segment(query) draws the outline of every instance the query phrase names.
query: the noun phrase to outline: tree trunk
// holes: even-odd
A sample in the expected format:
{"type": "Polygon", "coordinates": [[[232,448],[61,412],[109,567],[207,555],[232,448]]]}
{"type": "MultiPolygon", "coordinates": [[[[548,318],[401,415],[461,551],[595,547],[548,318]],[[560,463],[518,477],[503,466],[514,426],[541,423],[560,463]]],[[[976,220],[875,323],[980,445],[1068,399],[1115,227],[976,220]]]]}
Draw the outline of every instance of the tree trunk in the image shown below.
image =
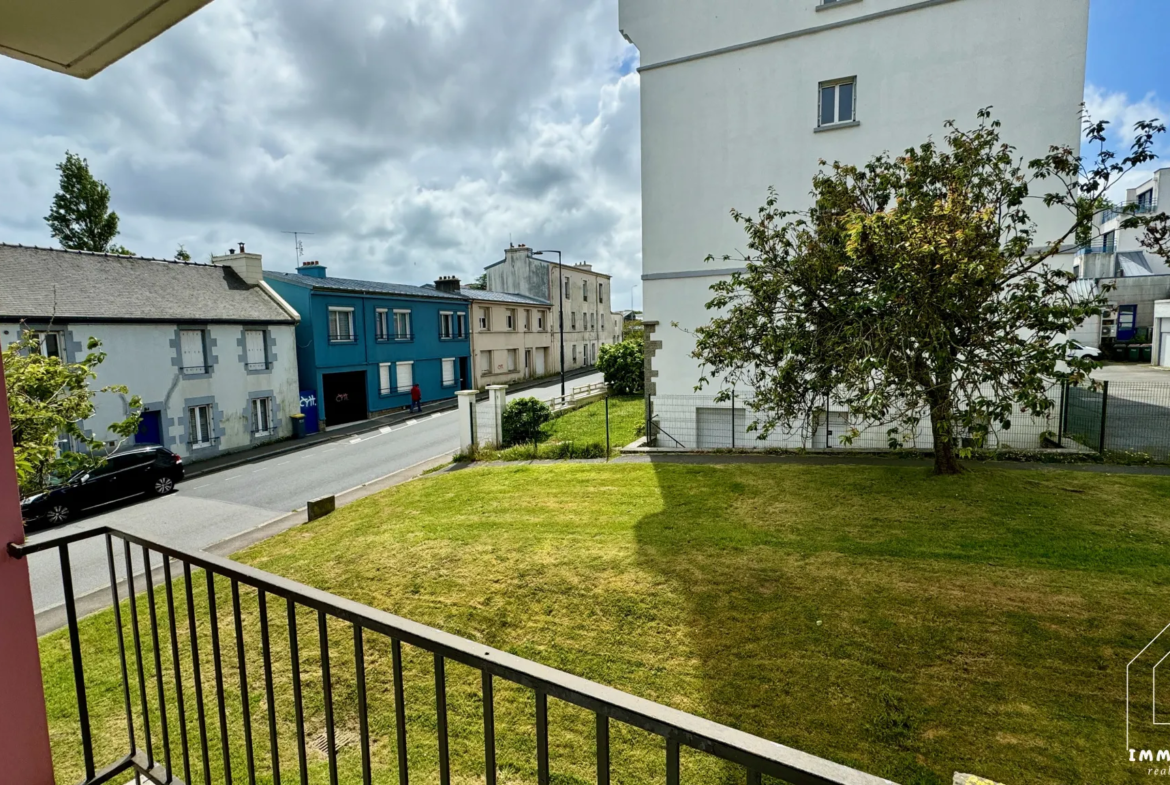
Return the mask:
{"type": "Polygon", "coordinates": [[[930,412],[934,455],[934,474],[939,475],[957,475],[965,471],[958,461],[955,451],[955,440],[952,403],[949,390],[929,393],[928,398],[931,408],[930,412]]]}

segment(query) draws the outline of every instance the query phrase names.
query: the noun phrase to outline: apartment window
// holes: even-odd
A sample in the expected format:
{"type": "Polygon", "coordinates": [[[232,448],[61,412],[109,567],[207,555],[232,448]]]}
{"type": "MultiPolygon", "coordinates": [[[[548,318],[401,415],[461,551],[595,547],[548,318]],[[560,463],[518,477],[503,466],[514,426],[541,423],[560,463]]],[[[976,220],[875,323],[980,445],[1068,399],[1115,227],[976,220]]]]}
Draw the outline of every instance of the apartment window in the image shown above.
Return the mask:
{"type": "Polygon", "coordinates": [[[383,363],[379,365],[379,390],[381,395],[385,396],[393,393],[392,380],[391,381],[392,369],[392,363],[383,363]]]}
{"type": "Polygon", "coordinates": [[[538,312],[537,317],[537,330],[542,332],[545,328],[545,312],[538,312]]]}
{"type": "Polygon", "coordinates": [[[1111,253],[1116,250],[1116,239],[1114,231],[1104,233],[1103,238],[1103,243],[1102,243],[1104,252],[1111,253]]]}
{"type": "Polygon", "coordinates": [[[584,301],[588,301],[588,294],[589,284],[587,280],[583,280],[582,283],[582,295],[584,301]]]}
{"type": "Polygon", "coordinates": [[[829,82],[821,83],[820,88],[819,111],[819,126],[824,127],[855,122],[855,78],[829,82]]]}
{"type": "Polygon", "coordinates": [[[397,392],[402,393],[410,391],[413,385],[413,362],[400,362],[396,364],[396,370],[397,392]]]}
{"type": "Polygon", "coordinates": [[[379,341],[385,341],[389,340],[389,313],[387,309],[376,309],[376,339],[379,341]]]}
{"type": "Polygon", "coordinates": [[[271,398],[265,397],[252,399],[251,405],[252,415],[252,433],[256,436],[268,436],[272,431],[271,398]]]}
{"type": "Polygon", "coordinates": [[[466,322],[466,313],[461,312],[456,315],[456,321],[457,325],[458,337],[463,338],[467,337],[466,322]]]}
{"type": "Polygon", "coordinates": [[[598,300],[599,304],[603,303],[603,289],[604,283],[598,283],[598,300]]]}
{"type": "Polygon", "coordinates": [[[596,362],[597,356],[597,343],[592,343],[590,353],[591,358],[591,362],[596,362]]]}
{"type": "Polygon", "coordinates": [[[246,371],[268,370],[268,363],[266,339],[266,332],[262,330],[245,330],[245,349],[246,371]]]}
{"type": "Polygon", "coordinates": [[[55,357],[64,360],[65,358],[63,334],[56,332],[40,332],[32,334],[37,344],[32,348],[33,352],[47,357],[55,357]]]}
{"type": "Polygon", "coordinates": [[[509,349],[507,352],[507,371],[512,372],[517,371],[518,353],[518,349],[509,349]]]}
{"type": "Polygon", "coordinates": [[[192,450],[204,448],[210,446],[212,442],[212,411],[210,405],[201,405],[189,408],[188,435],[189,446],[192,450]]]}
{"type": "Polygon", "coordinates": [[[181,372],[185,374],[200,374],[207,373],[205,354],[204,330],[182,330],[180,334],[181,356],[182,365],[181,372]]]}
{"type": "Polygon", "coordinates": [[[506,322],[506,330],[515,331],[515,316],[516,312],[515,309],[506,309],[506,314],[505,318],[506,322]]]}
{"type": "Polygon", "coordinates": [[[1152,210],[1154,203],[1154,192],[1152,189],[1140,194],[1136,197],[1139,213],[1144,213],[1152,210]]]}
{"type": "Polygon", "coordinates": [[[577,345],[573,343],[572,348],[572,361],[575,365],[577,362],[577,345]]]}
{"type": "Polygon", "coordinates": [[[590,317],[590,329],[595,331],[596,327],[596,314],[591,312],[590,317]]]}
{"type": "Polygon", "coordinates": [[[490,308],[481,308],[479,311],[479,329],[482,331],[490,331],[490,308]]]}
{"type": "Polygon", "coordinates": [[[531,331],[531,315],[532,313],[530,309],[525,309],[524,314],[523,328],[525,332],[531,331]]]}
{"type": "Polygon", "coordinates": [[[394,319],[394,336],[396,340],[412,340],[411,310],[397,309],[393,313],[394,319]]]}
{"type": "Polygon", "coordinates": [[[445,387],[454,387],[456,382],[455,373],[455,358],[446,358],[441,360],[442,366],[442,385],[445,387]]]}
{"type": "Polygon", "coordinates": [[[567,276],[564,280],[564,296],[567,298],[571,298],[571,285],[570,281],[567,276]]]}
{"type": "Polygon", "coordinates": [[[492,361],[492,354],[490,350],[488,351],[480,351],[480,371],[481,375],[488,375],[493,372],[492,361]]]}
{"type": "Polygon", "coordinates": [[[440,312],[440,338],[446,339],[450,339],[454,337],[454,325],[455,321],[453,312],[440,312]]]}
{"type": "Polygon", "coordinates": [[[576,312],[571,312],[571,329],[576,331],[577,314],[576,312]]]}
{"type": "Polygon", "coordinates": [[[329,307],[329,341],[335,343],[356,342],[354,330],[353,308],[345,307],[329,307]]]}

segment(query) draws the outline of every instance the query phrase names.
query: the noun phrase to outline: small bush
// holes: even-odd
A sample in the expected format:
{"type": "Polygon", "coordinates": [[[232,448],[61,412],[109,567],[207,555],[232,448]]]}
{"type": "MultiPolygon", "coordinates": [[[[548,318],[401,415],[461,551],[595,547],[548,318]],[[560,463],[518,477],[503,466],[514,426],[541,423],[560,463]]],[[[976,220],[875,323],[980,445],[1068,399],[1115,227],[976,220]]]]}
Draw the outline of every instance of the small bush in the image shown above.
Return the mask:
{"type": "Polygon", "coordinates": [[[552,418],[551,408],[534,397],[515,399],[508,403],[502,416],[504,446],[538,442],[541,435],[541,427],[552,418]]]}
{"type": "Polygon", "coordinates": [[[597,365],[612,393],[619,395],[630,395],[643,392],[644,370],[644,351],[642,337],[625,339],[621,343],[604,345],[600,348],[597,365]]]}

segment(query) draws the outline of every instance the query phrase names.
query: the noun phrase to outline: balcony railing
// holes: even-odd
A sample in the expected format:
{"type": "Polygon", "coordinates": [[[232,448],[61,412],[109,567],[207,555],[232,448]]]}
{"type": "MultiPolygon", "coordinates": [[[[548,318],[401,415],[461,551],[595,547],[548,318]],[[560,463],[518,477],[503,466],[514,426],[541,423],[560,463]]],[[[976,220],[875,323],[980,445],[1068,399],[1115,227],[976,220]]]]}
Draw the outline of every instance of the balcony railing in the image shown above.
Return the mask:
{"type": "MultiPolygon", "coordinates": [[[[148,537],[104,526],[8,546],[13,557],[56,549],[59,555],[86,785],[101,785],[130,772],[159,785],[243,781],[306,782],[309,775],[307,727],[323,727],[330,782],[338,783],[338,732],[357,726],[362,782],[371,783],[371,735],[366,676],[366,651],[389,642],[394,688],[384,694],[393,703],[399,782],[407,783],[410,736],[403,673],[404,645],[430,653],[433,664],[435,727],[440,783],[451,782],[446,666],[451,661],[478,671],[482,701],[484,783],[497,783],[494,685],[501,679],[527,691],[533,701],[537,780],[546,785],[550,778],[549,698],[590,711],[595,723],[597,782],[610,783],[610,727],[616,721],[660,737],[667,785],[680,784],[680,750],[685,746],[743,769],[748,783],[760,783],[762,774],[793,783],[877,785],[888,781],[620,691],[205,552],[180,549],[148,537]],[[69,544],[104,537],[113,612],[110,635],[116,636],[127,737],[124,753],[113,761],[95,760],[83,651],[74,597],[69,544]],[[302,664],[297,612],[315,614],[318,650],[308,644],[307,660],[319,662],[322,702],[306,697],[302,679],[316,679],[302,664]],[[292,708],[299,780],[281,764],[277,726],[292,708]],[[352,632],[352,666],[348,654],[336,658],[340,676],[331,670],[330,624],[344,623],[352,632]],[[250,683],[245,629],[258,627],[264,691],[250,683]],[[221,592],[228,589],[235,641],[221,641],[221,592]],[[276,707],[274,682],[285,685],[285,663],[291,680],[291,706],[276,707]],[[269,604],[283,604],[286,614],[275,613],[288,632],[270,636],[269,604]],[[225,671],[239,679],[239,711],[225,690],[225,671]],[[230,754],[241,747],[228,724],[229,713],[242,728],[244,761],[230,754]],[[115,562],[124,560],[126,594],[120,594],[115,562]],[[267,723],[267,739],[253,737],[253,720],[267,723]],[[132,649],[126,643],[123,600],[137,598],[127,603],[132,649]],[[197,606],[204,611],[209,635],[191,634],[202,627],[197,606]],[[356,694],[356,706],[343,698],[335,706],[335,688],[340,695],[356,694]],[[273,638],[289,645],[274,658],[273,638]],[[142,573],[135,577],[133,553],[139,554],[142,573]],[[141,635],[140,616],[145,615],[149,634],[141,635]],[[209,659],[214,678],[205,678],[209,659]],[[189,726],[192,705],[196,721],[189,726]]],[[[251,674],[257,672],[253,644],[251,674]]]]}
{"type": "Polygon", "coordinates": [[[1126,202],[1120,206],[1116,206],[1105,209],[1102,214],[1102,223],[1106,222],[1122,216],[1131,214],[1138,215],[1153,213],[1157,211],[1159,202],[1155,199],[1139,201],[1135,200],[1126,202]]]}
{"type": "Polygon", "coordinates": [[[356,343],[357,339],[356,335],[351,333],[337,334],[331,332],[328,336],[329,343],[356,343]]]}

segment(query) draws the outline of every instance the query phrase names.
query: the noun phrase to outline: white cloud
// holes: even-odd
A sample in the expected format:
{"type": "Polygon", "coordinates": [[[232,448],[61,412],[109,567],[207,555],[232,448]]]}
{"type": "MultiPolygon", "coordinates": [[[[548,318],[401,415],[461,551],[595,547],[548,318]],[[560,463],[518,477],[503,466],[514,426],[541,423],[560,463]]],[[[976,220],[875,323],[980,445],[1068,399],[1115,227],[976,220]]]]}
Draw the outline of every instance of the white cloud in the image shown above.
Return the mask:
{"type": "MultiPolygon", "coordinates": [[[[1159,119],[1164,123],[1170,122],[1170,107],[1153,92],[1133,102],[1125,92],[1111,92],[1090,83],[1085,90],[1085,104],[1089,117],[1095,121],[1101,120],[1108,121],[1107,138],[1107,147],[1115,152],[1119,159],[1125,157],[1135,138],[1135,125],[1141,121],[1159,119]]],[[[1124,199],[1126,189],[1135,187],[1149,180],[1153,172],[1168,165],[1164,158],[1170,155],[1170,143],[1164,134],[1155,139],[1155,151],[1160,159],[1125,174],[1110,191],[1110,197],[1119,200],[1124,199]]],[[[1082,153],[1087,159],[1095,154],[1096,150],[1086,149],[1082,153]]]]}
{"type": "Polygon", "coordinates": [[[118,240],[142,254],[170,256],[181,241],[198,261],[242,239],[265,256],[269,268],[292,269],[292,241],[281,230],[317,232],[305,240],[306,252],[338,274],[418,283],[446,273],[473,278],[512,241],[563,249],[566,260],[588,260],[615,276],[614,295],[628,291],[640,275],[638,76],[621,71],[634,52],[617,31],[616,0],[563,3],[550,0],[357,0],[327,5],[314,0],[219,0],[90,81],[78,81],[0,57],[0,176],[10,197],[0,202],[0,240],[51,245],[43,219],[57,185],[54,166],[67,149],[87,156],[96,175],[109,183],[124,232],[118,240]]]}

